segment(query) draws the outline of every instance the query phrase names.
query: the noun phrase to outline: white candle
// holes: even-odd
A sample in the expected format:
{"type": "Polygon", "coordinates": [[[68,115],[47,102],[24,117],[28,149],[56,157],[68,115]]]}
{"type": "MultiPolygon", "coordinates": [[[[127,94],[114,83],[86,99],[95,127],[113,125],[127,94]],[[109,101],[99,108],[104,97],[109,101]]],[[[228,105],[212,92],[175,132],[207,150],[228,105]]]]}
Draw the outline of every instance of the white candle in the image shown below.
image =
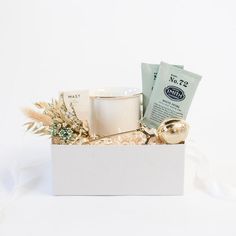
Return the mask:
{"type": "Polygon", "coordinates": [[[90,124],[92,133],[97,135],[104,136],[137,129],[139,126],[139,122],[141,114],[141,103],[140,105],[141,94],[138,89],[130,88],[106,88],[102,89],[98,89],[90,93],[90,107],[91,111],[90,124]]]}

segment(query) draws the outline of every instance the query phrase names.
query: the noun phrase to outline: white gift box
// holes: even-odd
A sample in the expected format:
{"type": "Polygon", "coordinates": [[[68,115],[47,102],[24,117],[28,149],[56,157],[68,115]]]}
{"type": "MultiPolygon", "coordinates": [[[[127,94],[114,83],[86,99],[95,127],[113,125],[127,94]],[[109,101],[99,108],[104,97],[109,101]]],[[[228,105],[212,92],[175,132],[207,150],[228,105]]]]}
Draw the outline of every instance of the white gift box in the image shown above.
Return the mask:
{"type": "Polygon", "coordinates": [[[185,144],[180,144],[176,145],[126,145],[122,146],[80,145],[52,145],[52,163],[53,191],[55,195],[182,195],[184,188],[184,180],[185,144]]]}

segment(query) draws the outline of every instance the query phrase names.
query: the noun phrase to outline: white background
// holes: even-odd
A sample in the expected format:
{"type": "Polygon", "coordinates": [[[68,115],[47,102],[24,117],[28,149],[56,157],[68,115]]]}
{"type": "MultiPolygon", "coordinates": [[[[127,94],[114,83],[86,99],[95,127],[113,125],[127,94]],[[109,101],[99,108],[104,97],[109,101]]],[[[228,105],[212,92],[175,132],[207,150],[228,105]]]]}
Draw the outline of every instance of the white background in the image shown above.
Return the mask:
{"type": "Polygon", "coordinates": [[[236,186],[235,136],[236,130],[235,122],[236,108],[235,92],[236,80],[235,72],[236,36],[236,5],[234,0],[212,0],[200,1],[180,0],[176,1],[126,0],[113,1],[103,0],[98,1],[92,0],[83,1],[75,0],[0,0],[0,105],[1,109],[0,122],[0,139],[1,143],[0,162],[2,171],[1,180],[9,187],[9,193],[14,186],[12,178],[14,171],[9,172],[14,164],[19,165],[30,160],[45,163],[39,168],[32,169],[38,178],[28,186],[6,208],[0,222],[0,236],[17,235],[157,235],[236,235],[236,202],[223,199],[216,199],[194,188],[192,182],[194,171],[189,162],[186,167],[186,193],[183,197],[51,197],[49,164],[50,157],[49,142],[48,138],[40,138],[24,132],[22,125],[26,120],[21,113],[20,107],[29,106],[36,101],[47,101],[58,96],[58,91],[107,86],[129,86],[141,88],[141,79],[140,62],[158,63],[162,61],[175,64],[183,64],[187,69],[203,76],[190,110],[188,120],[191,126],[191,139],[195,140],[199,149],[207,156],[214,176],[220,181],[236,186]]]}

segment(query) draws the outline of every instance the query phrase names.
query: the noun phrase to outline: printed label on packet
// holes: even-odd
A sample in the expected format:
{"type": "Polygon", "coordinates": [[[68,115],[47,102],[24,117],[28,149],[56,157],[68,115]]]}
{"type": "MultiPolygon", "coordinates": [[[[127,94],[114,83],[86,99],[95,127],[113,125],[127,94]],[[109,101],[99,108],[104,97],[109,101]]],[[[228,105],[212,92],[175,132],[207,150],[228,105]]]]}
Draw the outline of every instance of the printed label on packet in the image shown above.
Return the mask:
{"type": "MultiPolygon", "coordinates": [[[[143,102],[143,111],[145,112],[148,106],[151,95],[157,78],[159,70],[159,64],[153,64],[143,63],[141,64],[142,76],[142,84],[143,102]]],[[[185,67],[182,65],[172,65],[182,69],[185,67]]]]}
{"type": "Polygon", "coordinates": [[[190,106],[194,95],[201,77],[196,74],[166,63],[162,62],[159,67],[159,71],[150,99],[148,106],[144,115],[143,121],[148,127],[153,128],[157,128],[164,119],[171,118],[176,118],[185,119],[187,115],[190,106]]]}
{"type": "Polygon", "coordinates": [[[73,112],[73,108],[75,112],[77,117],[81,120],[85,121],[86,119],[88,122],[89,116],[89,91],[87,90],[80,90],[76,91],[62,92],[60,95],[60,99],[63,99],[66,107],[69,112],[73,112]]]}

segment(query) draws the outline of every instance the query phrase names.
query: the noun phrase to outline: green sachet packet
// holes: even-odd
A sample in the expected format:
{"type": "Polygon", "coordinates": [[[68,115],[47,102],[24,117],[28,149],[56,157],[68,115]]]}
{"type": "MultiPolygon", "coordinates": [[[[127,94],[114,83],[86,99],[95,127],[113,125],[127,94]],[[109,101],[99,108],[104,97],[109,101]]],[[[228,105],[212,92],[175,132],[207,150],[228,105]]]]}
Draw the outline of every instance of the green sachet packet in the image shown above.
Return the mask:
{"type": "Polygon", "coordinates": [[[168,118],[181,118],[185,119],[187,115],[190,106],[194,95],[201,77],[201,76],[177,67],[163,62],[161,62],[154,87],[147,107],[144,116],[143,121],[148,127],[153,128],[157,128],[164,119],[168,118]]]}
{"type": "MultiPolygon", "coordinates": [[[[142,79],[142,84],[143,102],[143,110],[144,114],[148,105],[151,94],[156,80],[159,69],[160,64],[155,64],[141,63],[142,79]]],[[[173,65],[180,68],[184,68],[184,66],[180,65],[173,65]]]]}

